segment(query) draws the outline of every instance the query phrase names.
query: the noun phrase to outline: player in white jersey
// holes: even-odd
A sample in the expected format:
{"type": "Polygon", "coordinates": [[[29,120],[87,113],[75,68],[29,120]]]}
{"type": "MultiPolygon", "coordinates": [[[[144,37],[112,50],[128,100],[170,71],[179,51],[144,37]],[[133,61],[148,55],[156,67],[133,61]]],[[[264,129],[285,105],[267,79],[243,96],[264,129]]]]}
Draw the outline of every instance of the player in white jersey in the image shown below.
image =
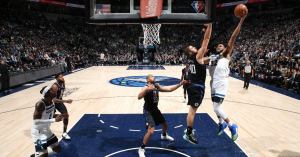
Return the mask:
{"type": "Polygon", "coordinates": [[[35,108],[35,110],[33,116],[33,123],[31,131],[31,135],[35,146],[35,154],[31,155],[31,157],[48,157],[48,153],[47,148],[50,147],[55,152],[60,152],[60,146],[59,146],[57,137],[53,134],[50,128],[51,123],[61,121],[63,117],[62,115],[54,115],[55,107],[54,103],[53,102],[53,98],[55,98],[57,93],[58,88],[59,87],[55,84],[45,87],[41,90],[41,95],[42,93],[44,97],[36,103],[35,108]]]}
{"type": "MultiPolygon", "coordinates": [[[[218,60],[217,58],[217,63],[215,67],[210,68],[210,73],[212,77],[211,88],[211,96],[213,103],[214,112],[215,112],[219,120],[218,136],[219,135],[221,135],[227,127],[228,126],[231,132],[232,140],[235,141],[238,137],[238,127],[237,125],[232,123],[226,114],[223,110],[221,105],[227,93],[228,89],[228,79],[230,70],[229,67],[230,58],[232,54],[234,44],[239,33],[240,33],[241,27],[244,21],[246,16],[243,17],[242,16],[238,25],[232,35],[226,47],[222,44],[218,44],[216,50],[220,55],[218,60]]],[[[212,57],[209,58],[212,59],[212,57]]]]}

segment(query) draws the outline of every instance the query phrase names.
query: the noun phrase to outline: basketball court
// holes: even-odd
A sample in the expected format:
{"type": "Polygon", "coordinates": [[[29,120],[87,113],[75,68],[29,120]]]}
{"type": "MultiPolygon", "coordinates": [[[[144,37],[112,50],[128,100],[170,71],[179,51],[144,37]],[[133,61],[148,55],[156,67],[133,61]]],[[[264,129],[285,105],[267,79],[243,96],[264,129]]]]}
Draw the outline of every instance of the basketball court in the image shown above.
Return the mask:
{"type": "MultiPolygon", "coordinates": [[[[163,142],[159,138],[160,132],[159,128],[149,144],[146,156],[190,156],[231,156],[300,156],[300,117],[299,100],[291,98],[257,86],[251,85],[248,91],[242,90],[243,82],[230,77],[230,84],[229,93],[224,102],[224,107],[230,116],[239,126],[239,139],[235,142],[230,141],[230,132],[221,136],[216,136],[217,119],[213,111],[210,95],[209,84],[210,76],[207,77],[205,99],[198,111],[195,126],[199,140],[199,145],[191,145],[182,139],[183,131],[186,127],[185,119],[188,107],[183,101],[183,89],[181,88],[171,93],[161,93],[159,107],[165,115],[170,127],[170,133],[175,139],[174,143],[163,142]]],[[[73,103],[67,106],[70,114],[70,129],[71,141],[59,141],[63,149],[62,156],[82,157],[115,156],[138,156],[137,151],[145,131],[145,122],[142,114],[143,100],[138,100],[137,95],[141,88],[140,83],[145,83],[144,76],[151,73],[161,77],[157,80],[162,83],[173,84],[180,77],[182,66],[164,66],[165,70],[127,70],[128,66],[114,67],[93,67],[65,76],[67,91],[66,99],[74,99],[73,103]],[[110,83],[114,78],[124,78],[119,85],[110,83]]],[[[41,97],[39,91],[44,86],[55,81],[51,81],[37,85],[7,96],[0,98],[1,140],[0,151],[2,157],[28,156],[34,152],[34,147],[31,140],[30,131],[32,123],[33,106],[41,97]]],[[[61,138],[62,130],[62,121],[51,126],[54,133],[61,138]]]]}
{"type": "MultiPolygon", "coordinates": [[[[278,93],[255,85],[250,85],[249,90],[243,90],[243,81],[233,78],[229,78],[229,91],[223,104],[224,108],[234,123],[239,126],[239,138],[234,143],[230,137],[230,133],[227,128],[225,135],[217,136],[218,120],[213,110],[209,82],[211,77],[207,76],[206,81],[205,97],[196,115],[194,127],[200,143],[194,146],[182,139],[186,125],[186,118],[189,107],[183,101],[183,89],[181,88],[173,92],[160,94],[159,106],[169,125],[169,134],[175,138],[175,142],[166,142],[160,140],[161,127],[157,127],[154,134],[146,148],[146,156],[165,157],[270,157],[276,156],[285,157],[293,157],[300,156],[300,115],[299,100],[278,93]]],[[[69,134],[73,138],[69,141],[61,139],[63,122],[51,124],[51,130],[59,137],[62,150],[60,154],[49,153],[51,157],[137,157],[139,147],[146,129],[143,113],[143,106],[144,100],[138,100],[138,94],[146,82],[145,78],[149,74],[153,74],[159,84],[165,86],[179,84],[183,66],[141,66],[133,65],[131,66],[95,66],[75,72],[65,76],[66,88],[64,99],[73,99],[73,104],[66,104],[70,115],[69,134]]],[[[165,0],[158,1],[155,6],[144,4],[138,0],[116,0],[118,5],[107,5],[108,0],[90,0],[88,5],[89,17],[87,23],[96,25],[129,24],[135,24],[142,25],[144,37],[139,46],[143,49],[144,55],[141,62],[145,64],[151,63],[151,56],[149,51],[153,45],[160,43],[159,32],[161,26],[172,24],[202,24],[214,21],[215,17],[216,1],[210,0],[205,3],[165,0]],[[191,10],[180,10],[180,5],[189,5],[191,10]],[[110,12],[105,11],[109,6],[110,12]]],[[[0,98],[0,157],[20,157],[29,156],[34,153],[34,145],[31,136],[31,130],[35,103],[43,97],[40,93],[41,88],[54,82],[55,78],[51,77],[25,85],[16,92],[0,98]]],[[[140,40],[138,36],[133,38],[140,40]]]]}

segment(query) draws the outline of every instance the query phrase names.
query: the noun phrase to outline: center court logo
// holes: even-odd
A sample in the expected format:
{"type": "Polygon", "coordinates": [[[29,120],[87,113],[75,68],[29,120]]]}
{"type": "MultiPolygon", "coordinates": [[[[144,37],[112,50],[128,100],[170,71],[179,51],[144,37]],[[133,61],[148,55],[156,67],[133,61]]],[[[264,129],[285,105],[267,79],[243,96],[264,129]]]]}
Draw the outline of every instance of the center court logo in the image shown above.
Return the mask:
{"type": "MultiPolygon", "coordinates": [[[[133,87],[144,87],[146,84],[146,76],[126,76],[128,77],[123,77],[115,78],[109,81],[111,82],[109,83],[120,86],[133,87]]],[[[171,77],[163,76],[155,76],[156,83],[158,83],[163,86],[167,86],[174,85],[178,84],[180,81],[180,79],[171,77]]]]}

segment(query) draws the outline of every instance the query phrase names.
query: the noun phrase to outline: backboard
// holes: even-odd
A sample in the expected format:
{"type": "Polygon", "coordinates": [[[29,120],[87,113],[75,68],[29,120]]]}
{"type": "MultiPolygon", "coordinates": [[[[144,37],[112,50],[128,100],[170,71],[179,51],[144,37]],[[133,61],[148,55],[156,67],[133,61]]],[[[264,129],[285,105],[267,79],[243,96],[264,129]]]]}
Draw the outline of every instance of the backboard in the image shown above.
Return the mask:
{"type": "Polygon", "coordinates": [[[131,24],[150,23],[173,24],[186,24],[205,23],[213,21],[215,18],[216,0],[205,0],[199,1],[191,0],[90,0],[87,8],[89,8],[89,23],[94,24],[131,24]],[[144,18],[142,14],[140,14],[145,12],[141,10],[141,6],[143,10],[145,1],[150,4],[144,8],[148,9],[152,7],[150,3],[151,1],[155,4],[159,4],[162,3],[158,10],[162,13],[158,16],[151,18],[144,18]]]}

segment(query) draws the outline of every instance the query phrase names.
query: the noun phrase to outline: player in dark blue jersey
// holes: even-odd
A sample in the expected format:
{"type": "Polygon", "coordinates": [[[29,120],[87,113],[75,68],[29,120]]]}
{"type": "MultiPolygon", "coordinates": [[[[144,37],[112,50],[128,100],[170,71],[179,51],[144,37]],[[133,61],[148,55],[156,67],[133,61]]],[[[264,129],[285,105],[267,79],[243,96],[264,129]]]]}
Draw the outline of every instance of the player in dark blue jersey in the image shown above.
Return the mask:
{"type": "Polygon", "coordinates": [[[198,51],[194,46],[189,46],[185,48],[185,51],[188,57],[189,71],[188,75],[189,81],[188,88],[187,86],[188,99],[188,103],[186,104],[190,105],[189,111],[187,117],[187,128],[184,133],[183,138],[187,141],[193,144],[197,144],[198,142],[193,130],[194,118],[198,108],[201,104],[204,97],[205,91],[206,69],[205,60],[204,56],[207,51],[207,49],[211,35],[212,29],[212,24],[207,24],[204,36],[201,47],[198,51]]]}

